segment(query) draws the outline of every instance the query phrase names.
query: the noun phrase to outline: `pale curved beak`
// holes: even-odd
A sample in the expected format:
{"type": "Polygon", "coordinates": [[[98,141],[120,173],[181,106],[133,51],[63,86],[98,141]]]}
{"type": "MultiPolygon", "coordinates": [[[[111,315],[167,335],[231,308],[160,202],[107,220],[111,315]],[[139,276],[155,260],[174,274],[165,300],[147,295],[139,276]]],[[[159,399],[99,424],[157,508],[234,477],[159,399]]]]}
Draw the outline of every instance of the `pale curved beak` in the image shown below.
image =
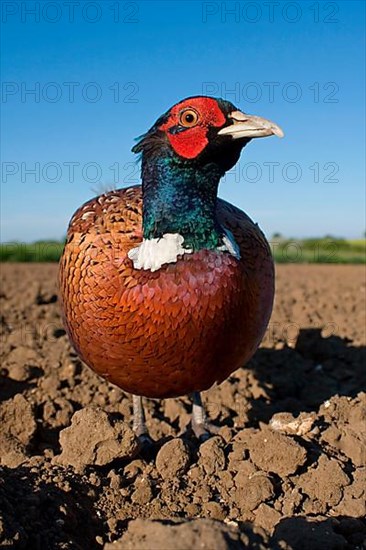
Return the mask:
{"type": "Polygon", "coordinates": [[[240,111],[234,111],[228,115],[233,121],[232,125],[225,127],[218,132],[218,135],[226,135],[230,136],[234,139],[245,138],[251,138],[264,137],[274,135],[276,135],[281,138],[284,137],[284,131],[275,123],[258,116],[246,114],[240,111]]]}

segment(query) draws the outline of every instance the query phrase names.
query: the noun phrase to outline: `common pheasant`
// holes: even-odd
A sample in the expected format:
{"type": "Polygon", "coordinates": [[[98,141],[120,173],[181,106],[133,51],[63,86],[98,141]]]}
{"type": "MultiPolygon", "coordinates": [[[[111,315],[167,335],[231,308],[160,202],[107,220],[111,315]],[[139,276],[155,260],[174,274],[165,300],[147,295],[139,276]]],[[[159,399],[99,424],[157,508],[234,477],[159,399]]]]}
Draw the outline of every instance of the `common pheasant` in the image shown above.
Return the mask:
{"type": "Polygon", "coordinates": [[[284,134],[277,125],[267,120],[241,112],[230,102],[209,97],[198,96],[188,98],[176,104],[160,118],[132,149],[140,154],[142,185],[108,192],[90,200],[78,209],[70,221],[65,248],[60,263],[59,282],[63,317],[69,337],[81,359],[98,374],[133,395],[134,429],[140,438],[148,437],[141,397],[166,398],[190,394],[193,401],[192,428],[198,438],[208,437],[208,424],[199,393],[222,381],[251,358],[263,337],[271,314],[274,294],[274,267],[268,243],[258,226],[242,211],[217,196],[219,180],[238,160],[242,149],[252,138],[284,134]]]}

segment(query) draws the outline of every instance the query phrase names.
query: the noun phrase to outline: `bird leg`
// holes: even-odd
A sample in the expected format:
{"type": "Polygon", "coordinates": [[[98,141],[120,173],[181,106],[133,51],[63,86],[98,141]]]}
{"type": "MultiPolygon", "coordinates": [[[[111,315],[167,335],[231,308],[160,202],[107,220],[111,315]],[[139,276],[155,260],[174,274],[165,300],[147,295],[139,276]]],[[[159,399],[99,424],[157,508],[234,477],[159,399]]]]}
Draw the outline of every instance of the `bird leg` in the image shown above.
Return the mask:
{"type": "Polygon", "coordinates": [[[190,396],[192,403],[192,428],[193,432],[198,439],[202,441],[207,440],[210,436],[218,431],[218,428],[217,428],[208,422],[206,414],[204,407],[202,403],[201,396],[199,392],[193,392],[190,396]]]}
{"type": "Polygon", "coordinates": [[[148,430],[146,424],[146,420],[141,396],[133,395],[133,430],[143,446],[152,444],[152,440],[149,435],[148,430]]]}

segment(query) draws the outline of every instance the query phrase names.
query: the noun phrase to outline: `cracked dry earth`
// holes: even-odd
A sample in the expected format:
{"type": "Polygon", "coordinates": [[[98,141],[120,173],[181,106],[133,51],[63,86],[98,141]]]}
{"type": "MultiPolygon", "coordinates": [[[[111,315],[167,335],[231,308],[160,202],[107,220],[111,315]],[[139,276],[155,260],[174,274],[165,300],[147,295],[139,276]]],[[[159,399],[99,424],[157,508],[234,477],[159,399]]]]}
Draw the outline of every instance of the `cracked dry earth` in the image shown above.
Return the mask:
{"type": "Polygon", "coordinates": [[[56,265],[2,264],[1,301],[0,466],[0,547],[28,549],[160,549],[265,549],[366,549],[366,466],[365,272],[362,266],[277,266],[277,292],[274,312],[265,339],[252,361],[222,384],[203,394],[212,422],[221,427],[217,436],[200,445],[189,430],[190,404],[186,398],[147,402],[148,424],[157,446],[149,456],[141,454],[130,426],[131,397],[96,376],[77,359],[64,333],[57,304],[56,265]]]}

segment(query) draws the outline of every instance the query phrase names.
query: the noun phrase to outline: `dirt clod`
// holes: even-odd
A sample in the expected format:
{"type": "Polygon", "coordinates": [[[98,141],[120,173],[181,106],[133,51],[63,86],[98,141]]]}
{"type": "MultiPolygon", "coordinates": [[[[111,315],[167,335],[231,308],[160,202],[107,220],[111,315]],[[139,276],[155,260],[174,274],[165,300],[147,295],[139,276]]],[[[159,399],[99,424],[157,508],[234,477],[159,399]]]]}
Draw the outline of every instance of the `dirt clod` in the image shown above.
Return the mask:
{"type": "Polygon", "coordinates": [[[72,465],[76,470],[81,471],[87,466],[104,466],[111,463],[116,459],[129,458],[133,458],[138,449],[138,442],[131,428],[121,421],[113,421],[109,415],[101,409],[89,407],[76,412],[71,419],[71,426],[61,431],[60,436],[60,440],[62,451],[60,456],[55,457],[55,462],[65,465],[72,465]]]}
{"type": "Polygon", "coordinates": [[[274,496],[274,489],[273,484],[270,478],[262,472],[257,472],[250,476],[240,473],[235,478],[235,484],[237,488],[236,495],[236,501],[243,512],[255,510],[260,504],[270,499],[274,496]]]}
{"type": "MultiPolygon", "coordinates": [[[[154,521],[137,519],[131,522],[124,536],[113,544],[106,544],[103,550],[116,550],[119,548],[127,550],[163,550],[177,550],[190,550],[199,548],[205,550],[242,550],[246,549],[245,540],[250,538],[241,534],[238,529],[207,519],[199,519],[192,521],[179,523],[154,521]]],[[[262,545],[257,547],[260,550],[266,547],[262,545]]]]}
{"type": "Polygon", "coordinates": [[[32,408],[29,402],[21,395],[18,394],[11,399],[5,402],[0,405],[0,423],[1,427],[0,438],[0,447],[2,450],[0,454],[0,464],[5,466],[16,467],[26,460],[28,448],[36,431],[37,427],[32,408]]]}
{"type": "Polygon", "coordinates": [[[302,436],[307,434],[312,428],[314,423],[315,415],[314,413],[310,414],[302,413],[299,417],[295,419],[291,413],[277,413],[272,417],[270,421],[270,425],[273,430],[282,432],[286,434],[302,436]]]}
{"type": "Polygon", "coordinates": [[[266,429],[252,436],[252,447],[250,451],[250,455],[252,460],[256,466],[267,472],[272,472],[282,476],[294,474],[298,468],[304,464],[306,459],[306,450],[299,444],[289,437],[271,430],[266,429]]]}
{"type": "Polygon", "coordinates": [[[224,470],[226,461],[224,450],[224,444],[223,440],[219,437],[213,437],[202,444],[199,451],[200,457],[199,462],[202,466],[203,470],[209,475],[217,473],[220,471],[224,470]]]}
{"type": "Polygon", "coordinates": [[[156,460],[156,466],[158,471],[163,478],[172,478],[183,474],[188,470],[190,463],[190,451],[187,443],[182,440],[177,438],[167,442],[162,446],[157,455],[156,460]]]}

